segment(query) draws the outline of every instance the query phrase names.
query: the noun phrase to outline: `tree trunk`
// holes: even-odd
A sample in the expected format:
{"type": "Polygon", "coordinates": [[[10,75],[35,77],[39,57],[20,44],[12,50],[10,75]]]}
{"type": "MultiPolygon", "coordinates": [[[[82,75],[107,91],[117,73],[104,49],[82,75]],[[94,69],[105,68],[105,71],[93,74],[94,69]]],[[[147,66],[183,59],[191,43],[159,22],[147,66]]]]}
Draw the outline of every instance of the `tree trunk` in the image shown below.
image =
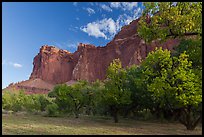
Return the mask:
{"type": "Polygon", "coordinates": [[[183,109],[181,113],[180,118],[179,120],[181,124],[185,125],[186,129],[189,130],[194,130],[202,118],[202,115],[201,115],[196,119],[193,115],[193,109],[192,111],[191,107],[186,108],[188,109],[183,109]]]}
{"type": "Polygon", "coordinates": [[[118,123],[118,111],[115,111],[114,116],[114,122],[117,123],[118,123]]]}
{"type": "Polygon", "coordinates": [[[117,123],[118,123],[118,108],[115,106],[110,106],[110,108],[112,113],[113,119],[114,117],[114,122],[117,123]]]}
{"type": "Polygon", "coordinates": [[[78,112],[75,112],[75,118],[79,118],[79,116],[78,112]]]}

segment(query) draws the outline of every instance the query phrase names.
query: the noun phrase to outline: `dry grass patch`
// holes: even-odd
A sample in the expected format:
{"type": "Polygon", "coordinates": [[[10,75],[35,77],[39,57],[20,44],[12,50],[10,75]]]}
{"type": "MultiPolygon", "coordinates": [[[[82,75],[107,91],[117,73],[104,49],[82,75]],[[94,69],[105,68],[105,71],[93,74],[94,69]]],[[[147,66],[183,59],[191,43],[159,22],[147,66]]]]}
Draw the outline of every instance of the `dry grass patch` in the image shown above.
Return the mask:
{"type": "Polygon", "coordinates": [[[8,134],[26,134],[30,135],[33,134],[37,135],[56,134],[74,135],[85,134],[87,135],[94,134],[92,135],[103,134],[117,135],[122,134],[129,135],[150,134],[155,134],[159,135],[162,134],[173,135],[182,134],[186,135],[187,134],[192,135],[190,134],[201,135],[202,133],[202,127],[201,123],[194,131],[187,131],[185,127],[179,123],[175,122],[176,123],[163,123],[156,121],[142,121],[126,119],[120,119],[119,123],[113,123],[113,119],[106,117],[107,118],[101,117],[94,117],[82,116],[76,120],[74,117],[44,117],[40,115],[16,114],[2,114],[2,125],[3,135],[8,134]]]}

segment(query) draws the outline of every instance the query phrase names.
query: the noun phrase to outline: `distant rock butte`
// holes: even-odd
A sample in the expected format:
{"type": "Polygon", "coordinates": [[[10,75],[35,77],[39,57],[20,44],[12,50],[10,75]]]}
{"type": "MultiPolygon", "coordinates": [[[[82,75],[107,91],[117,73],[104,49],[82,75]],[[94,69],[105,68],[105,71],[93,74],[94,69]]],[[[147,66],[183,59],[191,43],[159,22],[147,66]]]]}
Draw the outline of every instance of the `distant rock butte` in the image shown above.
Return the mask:
{"type": "MultiPolygon", "coordinates": [[[[56,84],[63,83],[74,83],[73,81],[81,80],[94,81],[98,79],[103,80],[106,78],[106,71],[109,65],[114,59],[119,58],[121,61],[123,67],[130,66],[134,64],[140,64],[145,58],[149,52],[153,50],[157,47],[162,47],[163,49],[167,49],[172,50],[174,45],[175,46],[179,44],[179,39],[170,39],[163,43],[159,43],[158,41],[154,41],[150,44],[146,44],[138,35],[137,31],[138,23],[139,19],[133,21],[128,25],[122,27],[120,33],[116,34],[113,40],[109,42],[106,46],[102,47],[97,47],[93,45],[89,44],[84,44],[80,43],[77,49],[74,53],[70,53],[70,52],[66,50],[62,50],[55,47],[46,45],[41,47],[39,52],[37,56],[35,56],[33,63],[34,67],[30,77],[28,81],[33,81],[37,79],[43,80],[39,82],[49,83],[52,87],[56,84]]],[[[38,89],[32,91],[34,92],[37,90],[44,89],[37,86],[33,86],[38,89]]],[[[45,88],[47,92],[53,88],[51,88],[45,88]]],[[[27,85],[26,85],[27,89],[32,86],[27,85]]],[[[15,86],[16,84],[12,85],[15,86]]]]}

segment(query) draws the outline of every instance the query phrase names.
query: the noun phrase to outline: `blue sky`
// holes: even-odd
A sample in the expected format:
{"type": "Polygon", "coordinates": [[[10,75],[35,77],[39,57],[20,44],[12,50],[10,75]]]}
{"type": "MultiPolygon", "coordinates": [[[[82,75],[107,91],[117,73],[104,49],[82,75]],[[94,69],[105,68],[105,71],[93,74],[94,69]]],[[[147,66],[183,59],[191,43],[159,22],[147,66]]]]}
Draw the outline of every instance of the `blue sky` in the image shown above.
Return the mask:
{"type": "Polygon", "coordinates": [[[53,45],[61,49],[65,49],[73,53],[77,48],[78,43],[88,43],[93,44],[96,46],[105,46],[121,28],[140,16],[143,8],[142,3],[136,2],[16,2],[3,2],[2,5],[2,72],[2,89],[12,82],[16,83],[16,82],[28,79],[33,69],[33,59],[38,53],[41,46],[46,45],[53,45]]]}

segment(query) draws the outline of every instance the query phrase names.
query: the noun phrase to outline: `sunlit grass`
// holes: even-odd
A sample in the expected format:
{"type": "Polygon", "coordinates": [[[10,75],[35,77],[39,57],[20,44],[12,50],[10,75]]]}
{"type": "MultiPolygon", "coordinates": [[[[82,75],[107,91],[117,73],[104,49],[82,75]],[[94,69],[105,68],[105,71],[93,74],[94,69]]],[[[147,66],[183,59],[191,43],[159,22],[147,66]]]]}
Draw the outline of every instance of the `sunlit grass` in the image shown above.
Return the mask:
{"type": "Polygon", "coordinates": [[[3,134],[29,134],[27,135],[36,134],[34,135],[41,134],[43,135],[48,134],[63,134],[70,135],[87,134],[85,135],[92,134],[116,134],[114,135],[121,134],[164,134],[202,134],[202,126],[200,125],[193,131],[187,131],[184,126],[179,123],[163,123],[155,121],[156,122],[129,120],[131,119],[120,119],[119,123],[113,123],[113,120],[111,118],[82,116],[76,120],[74,117],[44,117],[40,115],[16,114],[3,114],[2,119],[2,124],[3,134]]]}

